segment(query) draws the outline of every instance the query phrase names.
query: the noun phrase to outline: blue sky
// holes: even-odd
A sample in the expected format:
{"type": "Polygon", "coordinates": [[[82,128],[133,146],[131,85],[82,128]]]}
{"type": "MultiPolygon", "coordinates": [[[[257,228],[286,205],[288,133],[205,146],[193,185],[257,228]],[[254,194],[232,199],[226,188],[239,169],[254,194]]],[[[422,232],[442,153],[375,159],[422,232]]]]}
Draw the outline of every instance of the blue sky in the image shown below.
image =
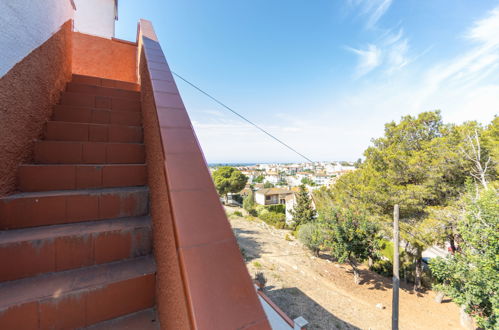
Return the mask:
{"type": "MultiPolygon", "coordinates": [[[[144,18],[152,21],[170,66],[175,71],[232,107],[314,160],[354,160],[360,157],[372,138],[382,136],[384,124],[405,115],[439,108],[446,122],[460,123],[467,120],[476,120],[487,124],[499,110],[499,0],[424,0],[273,0],[236,1],[232,0],[147,1],[119,0],[119,20],[116,25],[116,38],[135,40],[137,19],[144,18]]],[[[277,162],[302,161],[299,157],[242,121],[181,81],[176,80],[208,162],[277,162]]]]}

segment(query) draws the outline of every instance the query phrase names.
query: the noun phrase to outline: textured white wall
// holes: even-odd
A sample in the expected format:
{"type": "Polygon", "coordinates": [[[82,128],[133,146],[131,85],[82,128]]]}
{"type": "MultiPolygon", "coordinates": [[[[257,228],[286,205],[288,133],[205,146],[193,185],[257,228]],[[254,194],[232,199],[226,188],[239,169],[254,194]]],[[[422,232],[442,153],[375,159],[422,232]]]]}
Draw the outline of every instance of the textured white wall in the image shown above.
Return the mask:
{"type": "Polygon", "coordinates": [[[11,68],[43,43],[59,30],[62,24],[73,17],[73,8],[69,0],[0,0],[0,77],[4,76],[11,68]]]}
{"type": "Polygon", "coordinates": [[[261,205],[265,205],[265,195],[261,194],[257,192],[255,194],[255,201],[256,203],[261,205]]]}
{"type": "Polygon", "coordinates": [[[115,31],[115,0],[75,0],[76,10],[74,20],[74,27],[75,31],[102,37],[109,38],[114,37],[115,31]]]}

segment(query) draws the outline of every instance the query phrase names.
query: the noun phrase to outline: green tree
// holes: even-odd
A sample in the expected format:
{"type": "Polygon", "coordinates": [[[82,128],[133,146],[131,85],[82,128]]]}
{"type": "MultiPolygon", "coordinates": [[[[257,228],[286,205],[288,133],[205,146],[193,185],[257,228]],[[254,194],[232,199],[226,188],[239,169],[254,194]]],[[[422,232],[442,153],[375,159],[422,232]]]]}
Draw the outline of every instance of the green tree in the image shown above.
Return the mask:
{"type": "Polygon", "coordinates": [[[324,241],[323,237],[324,233],[319,223],[314,222],[310,222],[304,224],[299,227],[297,236],[300,241],[318,257],[324,241]]]}
{"type": "Polygon", "coordinates": [[[335,205],[333,199],[333,195],[330,189],[325,186],[321,186],[320,188],[313,191],[312,194],[316,209],[319,217],[323,217],[325,215],[330,213],[328,213],[335,205]]]}
{"type": "Polygon", "coordinates": [[[495,175],[493,180],[497,180],[497,176],[499,173],[499,116],[495,116],[491,123],[487,127],[483,133],[482,137],[484,146],[489,152],[490,156],[491,156],[495,172],[495,175]]]}
{"type": "Polygon", "coordinates": [[[445,207],[462,193],[465,181],[469,174],[471,162],[463,157],[461,150],[464,142],[463,133],[464,127],[471,127],[476,123],[469,123],[461,127],[444,124],[439,111],[421,113],[416,117],[404,116],[399,123],[392,122],[385,125],[385,132],[383,137],[373,140],[373,145],[364,152],[365,160],[358,169],[339,178],[333,189],[334,200],[339,206],[364,210],[385,220],[386,226],[390,225],[394,204],[400,204],[401,235],[403,240],[409,243],[407,252],[414,262],[415,290],[420,288],[422,271],[421,254],[425,247],[435,242],[434,229],[430,227],[434,222],[428,220],[429,207],[445,207]]]}
{"type": "Polygon", "coordinates": [[[263,187],[266,189],[269,188],[273,188],[274,186],[275,185],[271,183],[267,181],[265,182],[263,187]]]}
{"type": "Polygon", "coordinates": [[[470,192],[465,199],[465,215],[458,223],[457,229],[462,239],[459,251],[445,259],[437,258],[431,261],[430,266],[432,273],[438,284],[434,287],[449,296],[457,303],[463,306],[468,314],[474,317],[481,328],[496,329],[499,325],[498,319],[499,309],[499,191],[491,186],[479,192],[470,192]]]}
{"type": "Polygon", "coordinates": [[[323,239],[322,245],[329,250],[332,256],[342,263],[346,262],[351,266],[354,274],[354,283],[360,284],[360,275],[358,269],[358,264],[370,258],[377,258],[380,248],[381,239],[377,225],[363,213],[343,209],[334,211],[328,220],[321,222],[323,239]]]}
{"type": "Polygon", "coordinates": [[[314,186],[316,185],[314,181],[313,181],[309,178],[308,177],[304,177],[303,179],[302,177],[301,183],[304,185],[314,186]]]}
{"type": "Polygon", "coordinates": [[[243,207],[247,212],[251,212],[251,210],[253,210],[255,206],[254,192],[252,189],[249,194],[244,198],[243,203],[243,207]]]}
{"type": "Polygon", "coordinates": [[[357,161],[354,162],[354,166],[355,168],[359,168],[360,167],[362,163],[362,159],[360,158],[358,158],[357,161]]]}
{"type": "Polygon", "coordinates": [[[228,193],[237,193],[241,191],[245,186],[247,182],[248,177],[243,174],[238,170],[232,167],[228,166],[223,166],[216,169],[213,173],[213,178],[215,186],[220,196],[225,196],[226,202],[228,199],[228,193]]]}
{"type": "Polygon", "coordinates": [[[256,183],[261,183],[263,182],[265,177],[262,175],[258,175],[257,177],[253,179],[253,182],[256,183]]]}
{"type": "Polygon", "coordinates": [[[312,201],[305,186],[301,184],[299,192],[296,195],[296,201],[292,211],[291,212],[294,224],[294,229],[296,229],[299,225],[304,224],[310,222],[314,220],[316,216],[316,212],[312,205],[312,201]]]}

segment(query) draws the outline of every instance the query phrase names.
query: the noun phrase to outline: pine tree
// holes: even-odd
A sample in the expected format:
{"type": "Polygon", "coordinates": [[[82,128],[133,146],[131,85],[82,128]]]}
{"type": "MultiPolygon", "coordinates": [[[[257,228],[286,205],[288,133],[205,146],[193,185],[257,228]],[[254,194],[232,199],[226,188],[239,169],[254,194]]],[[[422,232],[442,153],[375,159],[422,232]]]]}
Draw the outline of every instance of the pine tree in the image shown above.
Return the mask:
{"type": "Polygon", "coordinates": [[[291,213],[293,217],[293,226],[295,230],[299,225],[304,224],[310,222],[314,220],[316,216],[316,212],[312,205],[311,199],[304,185],[300,185],[300,191],[296,195],[296,203],[291,213]]]}
{"type": "Polygon", "coordinates": [[[252,189],[249,194],[244,198],[243,203],[243,208],[248,212],[249,212],[254,209],[255,206],[254,193],[252,189]]]}

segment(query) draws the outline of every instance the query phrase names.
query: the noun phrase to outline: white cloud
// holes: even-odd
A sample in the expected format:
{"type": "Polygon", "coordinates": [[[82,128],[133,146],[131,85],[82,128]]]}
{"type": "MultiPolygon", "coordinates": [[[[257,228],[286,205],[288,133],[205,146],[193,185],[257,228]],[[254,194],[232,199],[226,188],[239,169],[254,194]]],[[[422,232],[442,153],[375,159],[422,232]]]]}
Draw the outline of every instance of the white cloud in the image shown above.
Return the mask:
{"type": "Polygon", "coordinates": [[[484,18],[476,22],[467,34],[466,37],[474,41],[481,42],[485,44],[490,46],[495,47],[499,44],[499,7],[490,11],[490,13],[484,18]]]}
{"type": "Polygon", "coordinates": [[[353,47],[347,47],[347,49],[355,53],[359,57],[359,61],[356,70],[356,76],[360,77],[368,73],[377,67],[381,64],[381,50],[376,46],[372,44],[369,44],[366,50],[351,48],[353,47]]]}
{"type": "Polygon", "coordinates": [[[359,59],[356,68],[355,77],[358,78],[367,74],[379,67],[383,67],[386,73],[391,74],[401,69],[411,62],[409,55],[409,43],[408,39],[404,37],[404,33],[401,28],[395,35],[389,31],[385,32],[379,40],[375,44],[369,43],[366,49],[361,49],[350,47],[345,48],[355,53],[359,59]]]}
{"type": "Polygon", "coordinates": [[[424,87],[420,91],[419,99],[429,98],[443,88],[451,89],[459,93],[467,92],[498,71],[499,53],[499,7],[490,11],[483,19],[476,21],[470,29],[464,34],[465,40],[469,40],[473,46],[467,51],[460,55],[450,59],[442,61],[427,71],[423,77],[424,83],[424,87]]]}
{"type": "Polygon", "coordinates": [[[356,8],[356,10],[360,10],[360,15],[366,17],[366,27],[371,28],[375,27],[377,23],[390,7],[392,3],[392,0],[352,0],[348,2],[356,8]]]}
{"type": "MultiPolygon", "coordinates": [[[[262,126],[313,160],[356,160],[369,144],[371,138],[382,136],[384,124],[392,120],[398,121],[401,116],[409,114],[415,115],[423,111],[441,109],[444,121],[458,123],[468,120],[477,120],[483,123],[489,122],[499,111],[499,66],[499,20],[499,9],[493,9],[482,19],[475,22],[462,35],[468,43],[468,49],[462,46],[462,52],[448,58],[442,58],[426,69],[416,71],[408,64],[415,59],[410,54],[409,42],[402,29],[387,32],[369,46],[362,48],[347,48],[359,56],[358,71],[367,70],[365,74],[376,70],[389,73],[391,80],[384,76],[368,81],[339,98],[331,99],[331,103],[316,107],[309,113],[294,111],[273,114],[280,119],[275,124],[262,126]]],[[[210,116],[206,114],[190,114],[195,119],[193,123],[209,162],[238,161],[300,161],[299,157],[247,124],[223,111],[224,116],[210,116]]],[[[268,116],[261,119],[261,123],[271,122],[268,116]]]]}
{"type": "Polygon", "coordinates": [[[385,0],[377,1],[369,0],[371,1],[366,1],[372,3],[373,3],[374,10],[371,14],[367,23],[367,26],[370,27],[374,26],[382,16],[383,16],[390,6],[392,2],[392,0],[385,0]]]}

